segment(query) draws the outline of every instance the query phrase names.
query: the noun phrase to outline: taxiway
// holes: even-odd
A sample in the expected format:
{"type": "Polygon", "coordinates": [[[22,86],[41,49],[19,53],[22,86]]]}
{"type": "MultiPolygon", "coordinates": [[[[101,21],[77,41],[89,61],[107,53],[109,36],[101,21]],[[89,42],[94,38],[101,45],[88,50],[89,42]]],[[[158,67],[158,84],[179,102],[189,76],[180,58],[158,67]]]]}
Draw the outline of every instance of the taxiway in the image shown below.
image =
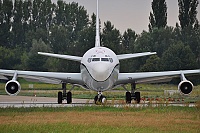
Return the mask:
{"type": "MultiPolygon", "coordinates": [[[[93,106],[95,105],[93,101],[93,99],[72,99],[73,103],[71,104],[66,104],[66,101],[63,102],[63,104],[57,104],[57,98],[41,97],[22,96],[14,96],[0,95],[0,108],[14,107],[16,108],[25,107],[29,108],[27,107],[67,107],[86,106],[93,106]]],[[[143,102],[139,104],[126,104],[122,102],[117,101],[113,101],[109,100],[107,105],[109,106],[118,107],[122,107],[126,106],[133,107],[145,107],[152,106],[150,107],[167,106],[186,106],[193,107],[196,105],[193,103],[188,104],[178,103],[150,103],[147,101],[143,102]]]]}

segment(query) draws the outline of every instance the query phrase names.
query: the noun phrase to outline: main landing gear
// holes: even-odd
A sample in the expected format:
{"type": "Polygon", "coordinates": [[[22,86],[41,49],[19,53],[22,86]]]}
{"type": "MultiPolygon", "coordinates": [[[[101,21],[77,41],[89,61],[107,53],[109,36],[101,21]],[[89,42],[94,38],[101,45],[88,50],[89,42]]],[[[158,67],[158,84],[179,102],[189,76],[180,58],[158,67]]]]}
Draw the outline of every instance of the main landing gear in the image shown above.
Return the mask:
{"type": "MultiPolygon", "coordinates": [[[[132,103],[130,102],[134,99],[137,103],[140,103],[140,92],[135,92],[136,86],[136,85],[137,84],[133,83],[131,85],[131,91],[130,93],[127,89],[126,96],[126,103],[132,103]]],[[[125,88],[125,87],[124,86],[124,88],[125,88]]]]}
{"type": "Polygon", "coordinates": [[[106,102],[106,98],[103,94],[102,96],[102,92],[98,92],[98,96],[97,94],[94,99],[95,104],[105,104],[106,102]]]}
{"type": "Polygon", "coordinates": [[[70,91],[66,93],[66,83],[62,83],[62,88],[63,92],[58,92],[58,104],[62,104],[62,102],[65,98],[67,102],[67,104],[71,104],[72,102],[72,95],[71,91],[70,91]]]}

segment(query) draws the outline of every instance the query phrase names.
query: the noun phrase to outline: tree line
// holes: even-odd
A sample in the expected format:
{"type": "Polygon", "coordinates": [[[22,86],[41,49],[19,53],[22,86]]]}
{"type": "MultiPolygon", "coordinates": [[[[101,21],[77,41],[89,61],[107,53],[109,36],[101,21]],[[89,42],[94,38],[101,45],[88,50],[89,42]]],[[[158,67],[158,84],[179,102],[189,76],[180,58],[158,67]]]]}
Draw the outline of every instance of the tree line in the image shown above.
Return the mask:
{"type": "MultiPolygon", "coordinates": [[[[86,9],[75,2],[68,3],[58,0],[56,4],[49,0],[0,0],[0,69],[7,69],[33,70],[42,71],[79,72],[79,64],[76,62],[59,59],[44,57],[37,54],[38,51],[81,56],[90,48],[94,47],[95,39],[96,14],[89,16],[86,9]]],[[[121,34],[111,21],[103,22],[103,27],[101,27],[101,45],[112,49],[117,54],[144,52],[150,51],[153,52],[157,52],[157,55],[135,59],[123,60],[121,63],[121,72],[154,71],[170,70],[191,69],[199,68],[200,64],[200,25],[197,18],[197,7],[199,3],[198,0],[178,0],[179,12],[179,22],[175,27],[167,26],[167,4],[165,0],[153,0],[151,5],[152,9],[149,16],[149,31],[144,31],[140,34],[138,34],[132,29],[127,29],[125,32],[121,34]]]]}

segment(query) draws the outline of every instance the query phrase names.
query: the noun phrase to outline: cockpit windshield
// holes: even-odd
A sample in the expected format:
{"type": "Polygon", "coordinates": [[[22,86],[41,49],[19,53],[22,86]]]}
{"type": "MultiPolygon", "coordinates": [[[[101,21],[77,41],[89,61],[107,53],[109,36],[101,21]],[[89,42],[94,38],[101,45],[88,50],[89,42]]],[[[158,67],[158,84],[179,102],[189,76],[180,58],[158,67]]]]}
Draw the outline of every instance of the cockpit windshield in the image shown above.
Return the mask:
{"type": "Polygon", "coordinates": [[[107,58],[101,58],[101,61],[109,61],[109,59],[107,58]]]}
{"type": "Polygon", "coordinates": [[[111,58],[98,58],[94,57],[96,58],[92,57],[94,58],[88,58],[88,63],[92,62],[96,62],[100,61],[104,62],[108,62],[112,63],[113,61],[113,59],[111,58]]]}
{"type": "Polygon", "coordinates": [[[92,61],[100,61],[100,58],[92,58],[92,61]]]}

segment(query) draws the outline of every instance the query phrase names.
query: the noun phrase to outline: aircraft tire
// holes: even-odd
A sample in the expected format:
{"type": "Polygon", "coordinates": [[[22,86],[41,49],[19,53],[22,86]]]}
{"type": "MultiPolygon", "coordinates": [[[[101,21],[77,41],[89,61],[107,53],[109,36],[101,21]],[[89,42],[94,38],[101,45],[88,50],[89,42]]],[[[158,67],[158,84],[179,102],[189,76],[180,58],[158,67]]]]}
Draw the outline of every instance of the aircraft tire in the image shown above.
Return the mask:
{"type": "Polygon", "coordinates": [[[72,102],[72,94],[73,93],[69,92],[67,94],[67,104],[71,104],[72,102]]]}
{"type": "Polygon", "coordinates": [[[106,104],[107,102],[106,98],[103,94],[100,98],[101,105],[102,104],[106,104]]]}
{"type": "Polygon", "coordinates": [[[131,103],[131,93],[130,92],[126,92],[126,103],[131,103]]]}
{"type": "Polygon", "coordinates": [[[96,95],[94,99],[94,103],[97,104],[98,99],[98,95],[96,95]]]}
{"type": "Polygon", "coordinates": [[[138,103],[140,103],[140,92],[135,92],[135,96],[137,104],[138,103]]]}
{"type": "Polygon", "coordinates": [[[62,104],[62,92],[58,92],[58,104],[62,104]]]}

